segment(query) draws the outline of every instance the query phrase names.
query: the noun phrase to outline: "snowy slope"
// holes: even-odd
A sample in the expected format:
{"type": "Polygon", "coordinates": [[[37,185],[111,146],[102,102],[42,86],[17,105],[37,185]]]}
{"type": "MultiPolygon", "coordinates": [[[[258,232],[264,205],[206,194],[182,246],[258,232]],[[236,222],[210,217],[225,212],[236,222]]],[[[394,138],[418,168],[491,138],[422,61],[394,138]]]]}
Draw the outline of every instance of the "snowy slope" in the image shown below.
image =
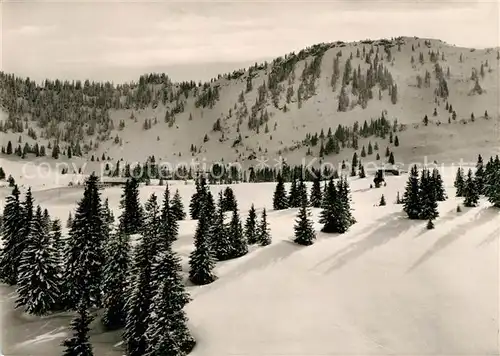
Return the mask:
{"type": "MultiPolygon", "coordinates": [[[[318,232],[318,242],[308,247],[299,247],[290,242],[296,210],[272,211],[273,183],[233,185],[243,219],[252,202],[257,209],[268,208],[273,243],[266,248],[255,247],[247,256],[218,264],[216,272],[220,279],[208,286],[187,288],[194,299],[186,308],[192,329],[198,343],[192,354],[197,356],[256,355],[369,355],[373,354],[418,355],[498,355],[499,285],[499,257],[500,213],[483,200],[480,207],[454,211],[461,200],[454,198],[453,178],[456,168],[448,167],[442,172],[450,199],[439,204],[440,218],[436,219],[435,230],[426,230],[425,222],[407,221],[399,205],[394,204],[397,191],[403,192],[406,176],[387,178],[388,186],[369,190],[371,178],[351,180],[354,214],[358,222],[345,235],[326,235],[318,232]],[[384,207],[376,207],[382,193],[389,204],[384,207]]],[[[3,301],[1,315],[3,326],[2,352],[8,355],[54,355],[60,352],[57,346],[64,336],[68,318],[28,319],[19,312],[10,310],[12,300],[6,300],[11,289],[2,286],[0,291],[3,301]]],[[[54,215],[64,220],[82,194],[81,188],[60,187],[52,190],[35,190],[34,198],[54,215]]],[[[188,220],[181,222],[179,239],[174,249],[182,256],[185,272],[196,222],[188,220]]],[[[120,355],[119,349],[112,350],[112,345],[119,341],[119,333],[104,334],[97,328],[92,332],[97,355],[120,355]]],[[[194,185],[174,182],[170,188],[179,189],[186,206],[194,190],[194,185]]],[[[121,189],[111,188],[103,191],[117,215],[121,189]]],[[[160,196],[164,187],[151,186],[140,189],[142,202],[153,192],[160,196]]],[[[314,209],[315,229],[319,231],[317,216],[320,210],[314,209]]],[[[226,186],[212,186],[213,194],[226,186]]]]}
{"type": "MultiPolygon", "coordinates": [[[[326,51],[321,62],[321,72],[315,83],[315,95],[303,102],[300,109],[297,102],[297,94],[304,65],[312,63],[313,55],[296,63],[293,79],[282,81],[283,90],[280,96],[278,108],[273,105],[269,93],[264,108],[269,114],[269,133],[264,132],[263,126],[258,133],[247,128],[248,116],[244,117],[240,129],[244,144],[232,148],[233,141],[238,137],[236,112],[243,107],[238,98],[241,92],[245,92],[244,101],[250,113],[256,100],[259,86],[268,81],[271,64],[266,69],[254,70],[253,90],[246,94],[246,80],[249,73],[247,69],[241,78],[228,80],[223,77],[214,81],[211,86],[219,86],[220,98],[212,108],[196,108],[192,94],[184,101],[185,110],[175,116],[175,124],[171,127],[163,121],[167,108],[171,109],[173,104],[164,105],[160,103],[155,109],[150,106],[143,110],[110,110],[115,129],[110,134],[110,140],[99,143],[99,148],[93,153],[100,157],[104,153],[113,158],[113,162],[122,158],[127,162],[143,161],[152,154],[159,160],[171,162],[185,161],[194,158],[211,161],[223,158],[227,161],[245,161],[253,153],[276,157],[280,152],[292,162],[298,163],[308,149],[304,146],[292,152],[284,152],[303,140],[306,134],[337,129],[338,124],[352,126],[356,120],[361,124],[364,120],[377,119],[385,109],[387,118],[391,121],[397,118],[399,123],[411,125],[420,124],[426,114],[433,123],[442,122],[438,138],[443,144],[458,130],[457,125],[446,126],[449,116],[445,109],[445,100],[435,101],[434,91],[437,85],[434,70],[435,63],[429,60],[430,50],[444,55],[444,60],[439,56],[438,62],[445,72],[450,68],[450,76],[447,80],[449,91],[448,101],[457,113],[457,121],[470,118],[471,112],[479,119],[487,110],[490,117],[498,119],[499,111],[499,63],[497,59],[497,49],[474,49],[458,47],[440,41],[421,38],[404,37],[400,52],[396,46],[392,47],[393,62],[388,62],[382,45],[373,47],[385,59],[381,61],[391,74],[398,87],[398,103],[392,104],[387,90],[382,91],[382,99],[378,99],[378,84],[373,90],[373,99],[368,101],[367,109],[357,106],[346,112],[337,112],[341,81],[341,77],[334,92],[329,82],[333,73],[333,60],[341,50],[340,71],[342,75],[347,58],[353,53],[352,66],[355,70],[359,67],[364,75],[369,65],[361,58],[356,58],[356,51],[364,48],[369,52],[371,44],[357,42],[338,44],[326,51]],[[480,77],[479,82],[484,91],[483,95],[469,95],[475,81],[470,79],[473,69],[477,70],[488,61],[484,78],[480,77]],[[430,87],[417,88],[417,75],[424,77],[426,70],[432,75],[430,87]],[[291,86],[295,91],[285,113],[282,109],[286,102],[286,91],[291,86]],[[221,142],[222,132],[212,132],[213,125],[217,119],[221,120],[225,141],[221,142]],[[155,119],[159,122],[149,130],[143,130],[144,119],[155,119]],[[193,156],[189,150],[192,144],[201,150],[193,156]],[[124,120],[126,126],[121,132],[118,128],[120,120],[124,120]],[[122,141],[122,146],[113,142],[117,134],[122,141]],[[423,65],[418,61],[421,52],[425,59],[423,65]],[[208,134],[209,142],[204,142],[204,135],[208,134]],[[133,112],[137,122],[129,118],[133,112]],[[413,55],[415,62],[413,66],[410,60],[413,55]],[[432,116],[436,107],[438,116],[432,116]],[[425,45],[425,41],[430,41],[430,46],[425,45]]],[[[0,140],[5,143],[9,140],[16,143],[19,135],[10,133],[0,133],[0,140]]],[[[33,142],[23,133],[23,141],[33,142]]],[[[312,150],[318,155],[318,146],[312,150]]],[[[328,159],[339,160],[335,155],[328,159]]],[[[87,138],[96,141],[96,136],[87,138]]]]}

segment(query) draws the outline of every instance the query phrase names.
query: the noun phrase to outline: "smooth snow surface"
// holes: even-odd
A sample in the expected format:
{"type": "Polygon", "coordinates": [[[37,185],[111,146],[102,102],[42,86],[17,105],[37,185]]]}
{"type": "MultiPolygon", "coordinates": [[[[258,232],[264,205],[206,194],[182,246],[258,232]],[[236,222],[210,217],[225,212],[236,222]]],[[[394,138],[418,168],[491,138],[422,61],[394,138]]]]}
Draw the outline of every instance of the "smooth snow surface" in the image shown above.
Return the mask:
{"type": "MultiPolygon", "coordinates": [[[[358,222],[344,235],[327,235],[319,232],[318,209],[312,210],[318,237],[313,246],[303,247],[291,243],[296,210],[272,211],[273,183],[233,185],[243,220],[252,202],[259,211],[266,206],[273,242],[269,247],[252,247],[249,254],[236,260],[218,263],[216,272],[220,279],[204,287],[187,287],[194,299],[186,308],[197,344],[192,356],[240,356],[399,355],[499,355],[499,258],[500,212],[483,199],[478,208],[464,208],[460,214],[455,211],[461,199],[454,198],[453,180],[456,168],[442,172],[450,199],[439,204],[440,217],[435,222],[435,230],[426,230],[426,221],[411,221],[406,218],[400,205],[394,205],[397,191],[403,193],[407,176],[387,177],[388,187],[369,189],[372,178],[351,180],[354,214],[358,222]],[[375,207],[383,193],[388,206],[375,207]]],[[[64,337],[70,316],[27,319],[20,311],[13,311],[14,296],[10,287],[0,287],[1,302],[2,350],[6,355],[60,355],[59,344],[64,337]]],[[[68,213],[82,196],[82,188],[60,188],[34,190],[35,201],[65,223],[68,213]]],[[[112,347],[120,341],[120,333],[103,334],[97,322],[91,337],[97,355],[122,355],[121,350],[112,347]]],[[[181,221],[180,235],[174,249],[182,256],[184,269],[187,273],[187,258],[191,249],[196,221],[181,221]]],[[[186,208],[194,189],[193,183],[172,182],[171,191],[179,188],[186,208]]],[[[117,217],[121,188],[111,188],[103,191],[103,197],[108,197],[117,217]]],[[[164,187],[146,186],[141,189],[142,203],[153,192],[161,198],[164,187]]],[[[11,191],[7,188],[0,188],[2,200],[11,191]]],[[[215,194],[226,186],[211,186],[215,194]]]]}

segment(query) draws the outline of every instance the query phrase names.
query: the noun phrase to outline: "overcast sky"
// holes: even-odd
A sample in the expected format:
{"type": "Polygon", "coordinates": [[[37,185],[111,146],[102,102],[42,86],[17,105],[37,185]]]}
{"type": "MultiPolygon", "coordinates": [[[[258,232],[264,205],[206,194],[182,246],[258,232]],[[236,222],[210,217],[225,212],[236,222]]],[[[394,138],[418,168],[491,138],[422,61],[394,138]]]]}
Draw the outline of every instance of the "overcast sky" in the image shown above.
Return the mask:
{"type": "Polygon", "coordinates": [[[8,1],[1,3],[2,39],[1,66],[3,70],[39,80],[48,77],[107,80],[118,82],[134,80],[143,72],[164,71],[175,80],[194,79],[208,79],[220,72],[226,72],[266,59],[270,59],[319,42],[346,41],[396,37],[401,35],[437,38],[459,46],[482,47],[495,47],[499,45],[499,0],[481,1],[379,1],[375,0],[325,1],[318,2],[304,1],[156,1],[131,2],[119,1],[8,1]]]}

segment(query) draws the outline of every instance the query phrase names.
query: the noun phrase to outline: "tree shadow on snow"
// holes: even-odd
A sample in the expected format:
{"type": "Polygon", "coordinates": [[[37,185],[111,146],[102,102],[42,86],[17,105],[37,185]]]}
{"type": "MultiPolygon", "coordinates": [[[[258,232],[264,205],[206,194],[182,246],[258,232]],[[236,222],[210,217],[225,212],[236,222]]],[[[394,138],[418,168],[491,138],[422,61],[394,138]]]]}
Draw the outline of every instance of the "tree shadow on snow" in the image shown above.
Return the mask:
{"type": "Polygon", "coordinates": [[[323,261],[319,263],[316,267],[328,261],[332,261],[331,266],[324,273],[330,273],[335,270],[339,269],[348,263],[358,258],[367,252],[377,247],[379,247],[385,244],[391,240],[399,236],[404,232],[413,226],[413,222],[407,218],[402,212],[395,212],[378,220],[385,220],[385,223],[377,224],[380,227],[361,240],[352,243],[336,252],[323,261]]]}
{"type": "Polygon", "coordinates": [[[437,253],[447,247],[454,242],[467,233],[470,229],[475,228],[497,217],[498,217],[498,210],[492,207],[480,210],[475,216],[475,219],[464,224],[457,225],[448,233],[437,240],[432,247],[419,258],[406,272],[409,273],[431,258],[437,253]]]}
{"type": "Polygon", "coordinates": [[[498,228],[495,230],[487,236],[488,237],[476,246],[478,247],[485,247],[490,244],[493,243],[500,238],[500,228],[498,228]]]}

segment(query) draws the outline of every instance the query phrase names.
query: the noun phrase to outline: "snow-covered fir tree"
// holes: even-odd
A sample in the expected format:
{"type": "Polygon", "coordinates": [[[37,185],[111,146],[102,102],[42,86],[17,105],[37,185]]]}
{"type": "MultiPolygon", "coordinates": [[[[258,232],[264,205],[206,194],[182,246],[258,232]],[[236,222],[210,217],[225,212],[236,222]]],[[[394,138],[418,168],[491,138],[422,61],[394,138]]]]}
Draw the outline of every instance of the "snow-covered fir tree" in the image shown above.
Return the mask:
{"type": "Polygon", "coordinates": [[[98,177],[93,174],[87,178],[85,184],[83,197],[78,203],[74,218],[67,242],[66,263],[63,277],[64,283],[63,289],[66,294],[66,307],[70,309],[75,309],[82,300],[88,303],[86,307],[100,306],[102,297],[101,289],[102,285],[102,276],[105,259],[104,239],[102,225],[103,227],[100,192],[98,186],[98,177]]]}
{"type": "Polygon", "coordinates": [[[170,192],[168,184],[166,184],[163,199],[162,212],[161,216],[162,222],[162,242],[166,244],[164,248],[170,248],[173,243],[177,240],[178,236],[179,224],[176,216],[172,208],[172,202],[170,198],[170,192]]]}
{"type": "Polygon", "coordinates": [[[150,318],[150,310],[154,296],[157,290],[156,286],[159,281],[155,277],[154,263],[160,239],[161,221],[160,208],[158,204],[156,195],[152,194],[145,205],[144,220],[144,224],[142,236],[134,250],[132,288],[126,304],[127,314],[125,324],[125,331],[123,335],[126,349],[129,356],[141,356],[145,354],[148,347],[148,341],[145,334],[149,324],[150,318]]]}
{"type": "Polygon", "coordinates": [[[320,184],[320,174],[316,174],[314,178],[313,183],[311,190],[310,199],[311,206],[315,208],[320,208],[321,206],[322,198],[322,194],[320,184]]]}
{"type": "Polygon", "coordinates": [[[272,240],[267,220],[267,216],[266,209],[264,208],[261,214],[261,218],[258,226],[257,237],[257,242],[262,246],[266,246],[270,244],[271,244],[272,240]]]}
{"type": "Polygon", "coordinates": [[[306,205],[309,205],[307,190],[307,188],[302,175],[299,177],[299,181],[296,188],[297,194],[297,198],[298,202],[301,207],[304,201],[306,205]]]}
{"type": "Polygon", "coordinates": [[[178,189],[177,189],[172,199],[172,211],[177,220],[183,220],[186,218],[186,214],[184,210],[184,206],[182,202],[182,198],[181,197],[178,189]]]}
{"type": "Polygon", "coordinates": [[[207,191],[206,180],[203,175],[196,178],[195,184],[196,186],[196,191],[191,198],[190,205],[190,214],[192,219],[195,220],[199,218],[202,207],[204,200],[205,195],[207,191]]]}
{"type": "Polygon", "coordinates": [[[52,221],[50,235],[50,243],[54,251],[55,259],[57,262],[58,269],[60,276],[62,276],[64,263],[65,261],[65,257],[64,253],[66,249],[65,242],[62,236],[62,229],[61,222],[58,218],[52,221]]]}
{"type": "Polygon", "coordinates": [[[249,245],[250,244],[255,244],[257,241],[257,228],[256,211],[253,203],[248,213],[248,216],[245,223],[245,237],[249,245]]]}
{"type": "Polygon", "coordinates": [[[126,314],[126,293],[124,293],[128,288],[128,284],[129,270],[131,261],[130,248],[130,239],[127,234],[118,231],[117,233],[111,235],[108,240],[106,247],[106,261],[103,274],[103,304],[104,310],[102,318],[102,322],[105,328],[109,330],[115,330],[125,326],[126,314]]]}
{"type": "Polygon", "coordinates": [[[210,204],[206,194],[201,197],[198,223],[194,238],[194,248],[189,257],[189,263],[190,269],[189,274],[189,278],[192,283],[196,285],[203,285],[208,284],[214,281],[216,277],[213,271],[216,262],[214,252],[212,248],[212,243],[210,234],[211,226],[211,215],[213,208],[210,212],[210,204]]]}
{"type": "Polygon", "coordinates": [[[287,209],[288,207],[288,201],[283,178],[281,173],[278,173],[277,178],[277,183],[273,198],[273,206],[274,210],[280,210],[287,209]]]}
{"type": "Polygon", "coordinates": [[[62,356],[93,356],[93,349],[89,339],[90,325],[93,319],[84,303],[82,303],[77,309],[77,314],[70,324],[70,328],[73,332],[73,336],[63,341],[62,345],[65,349],[62,356]]]}
{"type": "Polygon", "coordinates": [[[484,190],[485,180],[485,169],[482,156],[478,154],[478,160],[477,160],[475,176],[475,180],[479,194],[483,194],[484,190]]]}
{"type": "Polygon", "coordinates": [[[247,242],[244,236],[242,225],[237,206],[233,208],[232,216],[228,228],[229,239],[231,254],[230,252],[232,258],[236,258],[245,255],[248,251],[248,247],[247,242]]]}
{"type": "Polygon", "coordinates": [[[385,198],[383,194],[382,195],[379,202],[379,206],[385,206],[386,204],[385,198]]]}
{"type": "Polygon", "coordinates": [[[69,229],[70,229],[73,221],[73,219],[71,211],[68,214],[68,218],[66,223],[66,227],[69,229]]]}
{"type": "Polygon", "coordinates": [[[6,197],[3,219],[3,231],[2,242],[3,246],[0,252],[0,281],[10,285],[16,285],[18,278],[18,270],[23,249],[23,241],[21,231],[21,227],[23,223],[23,213],[20,198],[20,192],[16,184],[10,195],[6,197]]]}
{"type": "Polygon", "coordinates": [[[295,237],[294,242],[301,245],[307,246],[312,245],[316,237],[316,236],[311,219],[311,213],[308,206],[306,201],[303,201],[297,215],[296,223],[294,227],[294,235],[295,237]]]}
{"type": "Polygon", "coordinates": [[[337,188],[332,178],[330,180],[324,198],[321,214],[320,215],[320,222],[324,225],[321,232],[330,233],[345,233],[348,229],[355,221],[350,212],[349,193],[346,179],[340,179],[337,188]]]}
{"type": "Polygon", "coordinates": [[[404,204],[403,210],[407,214],[409,219],[419,219],[422,210],[419,177],[418,167],[415,164],[411,169],[403,198],[404,204]]]}
{"type": "Polygon", "coordinates": [[[183,309],[190,300],[189,296],[185,290],[181,274],[181,270],[180,260],[172,250],[162,252],[157,260],[157,262],[163,271],[160,285],[156,294],[153,298],[149,323],[146,333],[148,341],[148,346],[147,355],[163,356],[166,355],[183,355],[189,353],[195,345],[195,341],[190,332],[187,325],[187,316],[183,309]]]}
{"type": "Polygon", "coordinates": [[[465,185],[464,174],[463,170],[460,166],[457,170],[457,172],[456,177],[454,182],[454,186],[456,189],[456,197],[463,197],[464,195],[464,187],[465,185]]]}
{"type": "Polygon", "coordinates": [[[340,198],[342,208],[341,213],[342,213],[342,217],[346,225],[346,231],[351,226],[356,223],[356,221],[352,214],[351,203],[350,190],[348,182],[346,176],[342,177],[338,181],[337,188],[340,198]]]}
{"type": "Polygon", "coordinates": [[[433,220],[439,216],[438,207],[435,191],[433,184],[430,173],[428,169],[423,169],[421,175],[420,183],[419,184],[420,188],[419,192],[420,198],[419,197],[420,205],[420,214],[419,219],[426,220],[433,220]]]}
{"type": "Polygon", "coordinates": [[[445,201],[447,197],[446,194],[443,181],[440,173],[438,169],[434,168],[432,172],[431,179],[432,181],[431,186],[433,187],[437,202],[438,201],[445,201]]]}
{"type": "Polygon", "coordinates": [[[139,181],[134,177],[128,179],[124,187],[120,202],[120,206],[122,213],[119,219],[119,228],[121,232],[130,235],[140,233],[143,225],[143,210],[139,198],[139,181]]]}
{"type": "Polygon", "coordinates": [[[106,244],[113,230],[114,216],[109,206],[109,202],[108,198],[106,198],[103,203],[101,208],[101,212],[102,216],[101,219],[103,223],[102,230],[103,237],[104,239],[103,243],[106,244]]]}
{"type": "Polygon", "coordinates": [[[220,191],[219,194],[217,211],[214,220],[209,229],[209,238],[213,252],[217,259],[220,261],[226,260],[230,258],[230,244],[228,230],[225,223],[225,217],[223,205],[224,196],[222,191],[220,191]]]}
{"type": "Polygon", "coordinates": [[[479,189],[476,180],[475,180],[471,169],[469,169],[466,181],[465,180],[464,193],[464,206],[467,207],[473,207],[477,206],[479,199],[479,189]]]}
{"type": "Polygon", "coordinates": [[[300,199],[297,181],[295,174],[292,177],[292,178],[289,195],[288,196],[288,207],[291,208],[296,208],[300,206],[300,199]]]}
{"type": "Polygon", "coordinates": [[[497,154],[494,160],[491,159],[486,168],[486,175],[484,193],[488,200],[492,204],[496,207],[500,207],[500,160],[497,154]]]}
{"type": "Polygon", "coordinates": [[[61,283],[55,251],[50,243],[50,238],[46,230],[41,207],[39,205],[29,227],[30,232],[20,261],[18,278],[16,307],[24,307],[27,313],[35,315],[43,315],[56,309],[60,295],[60,289],[61,283]]]}
{"type": "Polygon", "coordinates": [[[223,204],[224,212],[229,211],[233,211],[237,205],[236,199],[233,191],[230,187],[226,187],[223,193],[224,198],[223,200],[223,204]]]}

